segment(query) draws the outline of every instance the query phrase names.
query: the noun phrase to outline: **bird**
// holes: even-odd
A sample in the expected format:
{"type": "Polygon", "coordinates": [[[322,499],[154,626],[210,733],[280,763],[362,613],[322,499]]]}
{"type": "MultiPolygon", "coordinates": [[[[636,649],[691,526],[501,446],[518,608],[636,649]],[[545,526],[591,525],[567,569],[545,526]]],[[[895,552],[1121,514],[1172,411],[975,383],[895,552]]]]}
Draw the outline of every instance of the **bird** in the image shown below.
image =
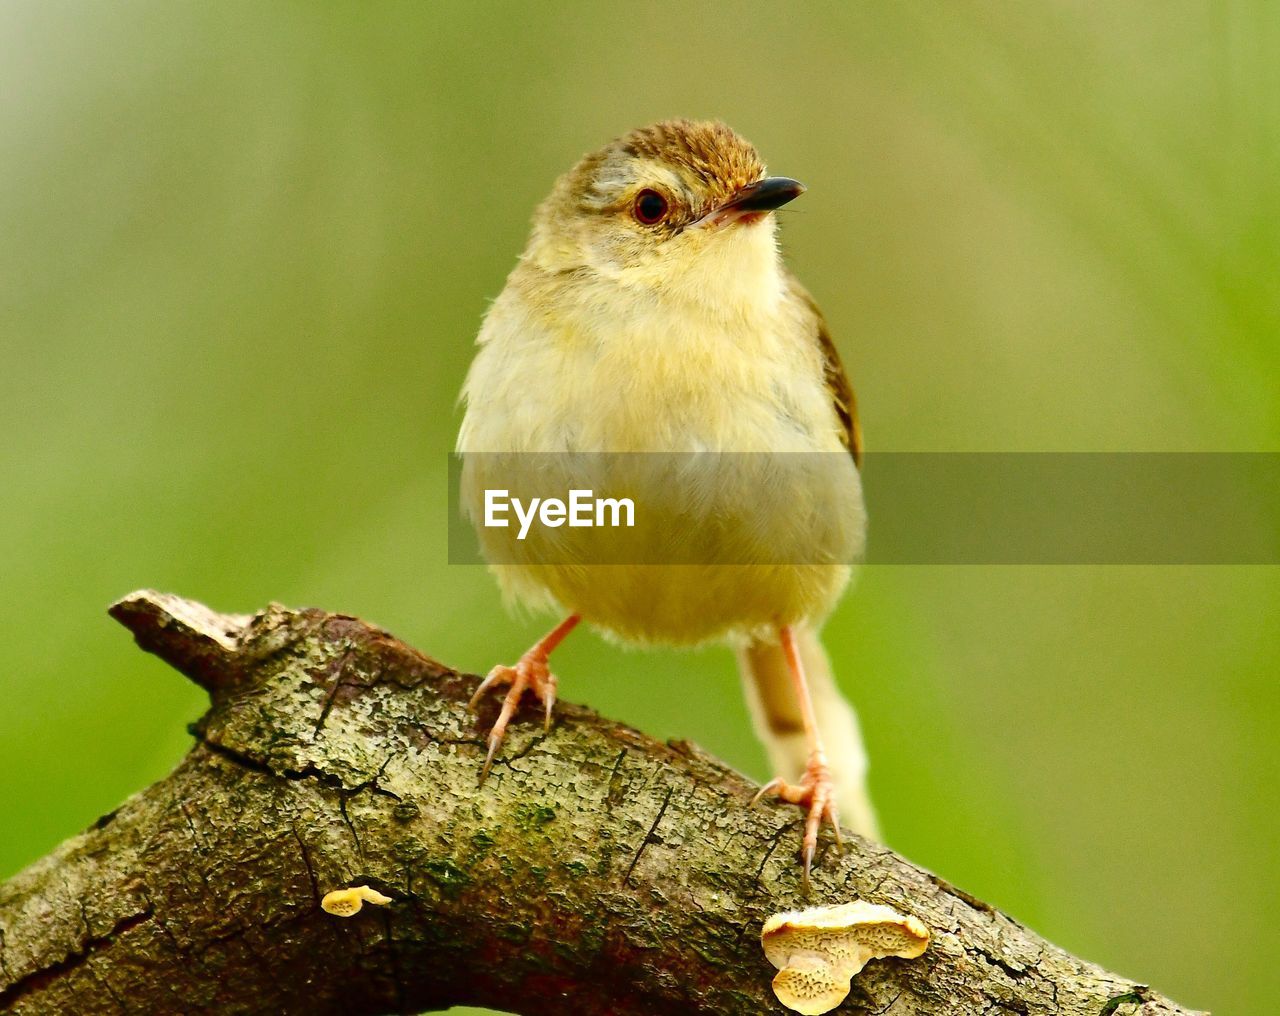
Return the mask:
{"type": "Polygon", "coordinates": [[[841,816],[863,837],[880,838],[866,783],[867,760],[854,708],[840,692],[818,633],[863,555],[867,526],[861,479],[863,440],[854,393],[818,304],[782,261],[775,213],[806,190],[796,179],[769,175],[755,147],[723,122],[671,118],[632,130],[586,155],[558,179],[535,213],[527,245],[483,319],[460,399],[465,409],[455,449],[462,459],[461,503],[503,593],[520,605],[556,613],[562,619],[513,665],[495,665],[476,690],[472,707],[493,690],[506,688],[479,778],[485,779],[524,695],[539,699],[548,729],[558,688],[549,655],[580,623],[630,647],[728,645],[735,653],[753,723],[777,775],[756,794],[798,805],[804,814],[800,853],[806,887],[824,822],[842,849],[841,816]],[[486,514],[487,492],[599,481],[602,456],[616,477],[625,460],[636,513],[648,519],[647,536],[627,535],[625,558],[593,558],[567,541],[592,533],[546,528],[534,540],[486,514]]]}

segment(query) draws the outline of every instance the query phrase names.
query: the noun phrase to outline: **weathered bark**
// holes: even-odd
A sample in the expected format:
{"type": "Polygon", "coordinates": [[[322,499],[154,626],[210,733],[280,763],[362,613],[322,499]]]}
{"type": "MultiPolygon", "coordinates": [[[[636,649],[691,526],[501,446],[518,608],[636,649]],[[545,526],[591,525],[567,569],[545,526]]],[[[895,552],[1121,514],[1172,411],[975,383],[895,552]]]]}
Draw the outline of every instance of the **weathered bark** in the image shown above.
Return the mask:
{"type": "Polygon", "coordinates": [[[777,910],[861,898],[919,916],[933,932],[933,944],[921,959],[876,961],[859,974],[841,1011],[907,1014],[1049,1013],[1129,1016],[1186,1013],[1154,992],[1068,955],[990,907],[874,844],[853,837],[845,855],[822,852],[809,901],[798,883],[799,812],[784,804],[747,808],[753,786],[688,743],[663,744],[579,707],[560,705],[550,735],[536,721],[517,724],[487,784],[476,785],[490,708],[477,719],[464,708],[477,678],[453,672],[370,625],[346,616],[273,607],[252,618],[221,615],[171,596],[138,592],[111,609],[140,642],[210,691],[212,708],[192,729],[198,743],[176,771],[0,887],[0,1011],[15,1013],[411,1013],[470,1003],[530,1014],[781,1013],[758,937],[764,919],[777,910]],[[329,890],[365,882],[393,897],[393,902],[342,920],[320,910],[319,899],[329,890]]]}

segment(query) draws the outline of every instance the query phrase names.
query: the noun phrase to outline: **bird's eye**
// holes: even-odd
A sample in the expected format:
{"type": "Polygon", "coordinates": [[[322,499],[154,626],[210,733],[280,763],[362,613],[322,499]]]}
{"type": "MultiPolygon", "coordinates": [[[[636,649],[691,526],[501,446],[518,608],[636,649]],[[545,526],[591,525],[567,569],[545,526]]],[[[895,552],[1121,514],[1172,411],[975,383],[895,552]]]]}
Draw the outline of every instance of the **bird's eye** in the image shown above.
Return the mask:
{"type": "Polygon", "coordinates": [[[641,191],[637,196],[633,208],[635,219],[645,225],[653,225],[661,221],[666,215],[668,211],[668,203],[666,198],[655,190],[648,189],[641,191]]]}

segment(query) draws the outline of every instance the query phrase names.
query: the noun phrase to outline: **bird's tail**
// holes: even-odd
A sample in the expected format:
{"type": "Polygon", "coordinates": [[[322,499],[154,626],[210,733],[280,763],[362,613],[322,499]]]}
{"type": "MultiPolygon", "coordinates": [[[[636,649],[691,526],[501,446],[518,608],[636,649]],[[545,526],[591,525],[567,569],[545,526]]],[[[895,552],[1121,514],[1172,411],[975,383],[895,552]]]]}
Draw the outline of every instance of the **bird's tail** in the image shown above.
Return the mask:
{"type": "MultiPolygon", "coordinates": [[[[855,710],[836,685],[828,657],[815,631],[798,625],[794,630],[827,759],[837,790],[837,804],[842,823],[867,838],[879,840],[878,822],[867,789],[867,759],[855,710]]],[[[804,771],[809,753],[800,711],[781,645],[756,642],[737,653],[745,693],[758,736],[764,745],[776,774],[792,780],[804,771]]]]}

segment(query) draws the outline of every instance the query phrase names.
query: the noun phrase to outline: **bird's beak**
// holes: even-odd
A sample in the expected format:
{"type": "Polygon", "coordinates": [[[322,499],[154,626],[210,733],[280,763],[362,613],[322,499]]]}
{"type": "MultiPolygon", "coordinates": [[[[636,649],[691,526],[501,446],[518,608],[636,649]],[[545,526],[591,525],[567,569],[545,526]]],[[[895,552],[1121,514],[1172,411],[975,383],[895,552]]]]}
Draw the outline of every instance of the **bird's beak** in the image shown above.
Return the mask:
{"type": "Polygon", "coordinates": [[[695,227],[721,227],[736,223],[752,223],[763,219],[767,214],[794,199],[804,192],[805,187],[797,181],[783,177],[769,177],[742,188],[725,203],[694,223],[695,227]]]}
{"type": "Polygon", "coordinates": [[[799,196],[805,191],[804,185],[793,179],[782,177],[769,177],[741,189],[719,210],[743,214],[768,212],[778,208],[799,196]]]}

